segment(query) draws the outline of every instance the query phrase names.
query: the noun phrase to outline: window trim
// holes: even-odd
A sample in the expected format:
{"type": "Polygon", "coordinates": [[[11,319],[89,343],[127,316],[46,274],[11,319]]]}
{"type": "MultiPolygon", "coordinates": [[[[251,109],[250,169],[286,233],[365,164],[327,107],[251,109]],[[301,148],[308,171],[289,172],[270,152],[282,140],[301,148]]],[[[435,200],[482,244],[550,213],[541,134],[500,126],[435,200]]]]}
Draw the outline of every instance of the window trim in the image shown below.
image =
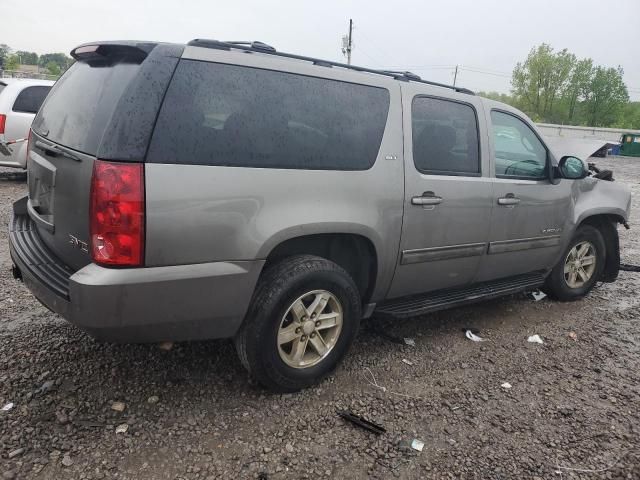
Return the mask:
{"type": "Polygon", "coordinates": [[[511,180],[529,180],[537,182],[549,180],[550,162],[550,151],[546,144],[531,125],[517,114],[498,108],[491,108],[489,114],[489,118],[491,125],[491,138],[493,146],[493,173],[495,178],[511,180]],[[508,115],[515,118],[525,124],[542,145],[545,150],[545,166],[544,175],[537,177],[521,175],[500,175],[496,173],[495,155],[496,151],[495,147],[494,132],[494,126],[491,118],[491,114],[493,111],[508,115]]]}
{"type": "Polygon", "coordinates": [[[418,172],[427,175],[449,176],[470,177],[483,177],[482,154],[480,128],[479,119],[476,107],[471,103],[456,99],[426,94],[417,94],[412,97],[410,114],[411,126],[411,154],[414,167],[418,172]],[[439,170],[420,169],[415,161],[414,150],[413,125],[413,112],[414,102],[420,98],[425,98],[444,101],[468,106],[472,109],[475,119],[477,137],[478,153],[478,162],[479,172],[463,172],[439,170]]]}

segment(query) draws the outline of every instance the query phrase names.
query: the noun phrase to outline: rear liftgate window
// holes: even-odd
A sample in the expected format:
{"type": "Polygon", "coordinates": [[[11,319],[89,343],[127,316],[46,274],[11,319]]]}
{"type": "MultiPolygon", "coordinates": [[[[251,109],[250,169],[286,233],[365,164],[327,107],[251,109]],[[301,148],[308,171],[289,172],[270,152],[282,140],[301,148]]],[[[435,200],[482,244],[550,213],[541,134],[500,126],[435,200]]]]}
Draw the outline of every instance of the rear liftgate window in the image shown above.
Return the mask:
{"type": "Polygon", "coordinates": [[[389,107],[389,94],[386,89],[260,69],[186,60],[179,63],[160,113],[147,158],[147,162],[248,167],[299,169],[365,170],[374,164],[382,140],[389,107]]]}
{"type": "Polygon", "coordinates": [[[42,107],[33,124],[33,130],[52,141],[76,150],[95,156],[107,125],[127,87],[139,72],[140,65],[135,63],[108,61],[91,62],[79,61],[72,66],[54,86],[52,91],[42,107]]]}

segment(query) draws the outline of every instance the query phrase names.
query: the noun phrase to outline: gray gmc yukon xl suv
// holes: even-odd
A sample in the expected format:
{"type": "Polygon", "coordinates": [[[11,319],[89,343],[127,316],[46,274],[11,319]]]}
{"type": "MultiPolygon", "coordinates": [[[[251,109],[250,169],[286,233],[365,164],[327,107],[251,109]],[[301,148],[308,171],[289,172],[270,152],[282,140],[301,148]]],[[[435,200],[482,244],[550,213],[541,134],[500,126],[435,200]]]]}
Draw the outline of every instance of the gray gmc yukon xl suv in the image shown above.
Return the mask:
{"type": "Polygon", "coordinates": [[[619,269],[618,223],[627,224],[631,196],[626,186],[596,178],[577,157],[555,158],[527,116],[506,105],[478,97],[468,90],[427,82],[410,73],[377,71],[278,52],[266,44],[195,40],[186,45],[132,42],[110,42],[81,45],[72,52],[76,62],[54,86],[32,125],[28,151],[28,196],[16,201],[10,229],[10,249],[16,277],[21,278],[43,304],[99,339],[134,342],[233,337],[242,363],[264,387],[290,392],[312,384],[335,367],[355,338],[361,319],[373,315],[400,318],[539,287],[558,300],[575,300],[587,294],[597,281],[614,281],[619,269]]]}

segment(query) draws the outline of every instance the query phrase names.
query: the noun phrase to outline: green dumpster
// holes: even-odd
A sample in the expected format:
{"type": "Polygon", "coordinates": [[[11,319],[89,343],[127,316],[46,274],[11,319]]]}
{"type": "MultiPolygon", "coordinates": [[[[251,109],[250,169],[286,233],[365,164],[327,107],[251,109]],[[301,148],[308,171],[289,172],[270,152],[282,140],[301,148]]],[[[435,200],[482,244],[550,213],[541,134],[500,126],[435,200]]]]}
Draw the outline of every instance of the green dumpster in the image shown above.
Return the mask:
{"type": "Polygon", "coordinates": [[[640,134],[630,134],[626,133],[622,135],[621,142],[620,155],[640,157],[640,134]]]}

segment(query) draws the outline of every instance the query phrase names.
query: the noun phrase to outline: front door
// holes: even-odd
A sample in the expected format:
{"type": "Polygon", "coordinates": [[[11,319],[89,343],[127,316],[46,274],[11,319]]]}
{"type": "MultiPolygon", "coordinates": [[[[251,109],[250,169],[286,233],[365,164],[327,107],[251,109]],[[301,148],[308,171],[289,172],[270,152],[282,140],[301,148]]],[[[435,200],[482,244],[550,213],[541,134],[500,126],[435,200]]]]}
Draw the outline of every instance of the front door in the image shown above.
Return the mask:
{"type": "Polygon", "coordinates": [[[487,133],[483,122],[477,122],[484,115],[482,104],[477,97],[464,94],[454,94],[455,98],[441,98],[421,93],[427,88],[416,83],[403,86],[403,113],[405,152],[405,202],[399,262],[388,297],[390,298],[469,284],[477,273],[481,258],[486,254],[492,204],[491,178],[489,172],[487,133]]]}
{"type": "Polygon", "coordinates": [[[551,167],[550,154],[546,146],[527,122],[513,113],[494,109],[488,112],[487,119],[491,129],[492,168],[495,174],[493,187],[494,207],[491,222],[491,232],[488,253],[478,276],[478,281],[496,279],[551,268],[557,260],[564,242],[563,238],[570,218],[571,196],[566,184],[555,185],[550,182],[548,171],[551,167]]]}

